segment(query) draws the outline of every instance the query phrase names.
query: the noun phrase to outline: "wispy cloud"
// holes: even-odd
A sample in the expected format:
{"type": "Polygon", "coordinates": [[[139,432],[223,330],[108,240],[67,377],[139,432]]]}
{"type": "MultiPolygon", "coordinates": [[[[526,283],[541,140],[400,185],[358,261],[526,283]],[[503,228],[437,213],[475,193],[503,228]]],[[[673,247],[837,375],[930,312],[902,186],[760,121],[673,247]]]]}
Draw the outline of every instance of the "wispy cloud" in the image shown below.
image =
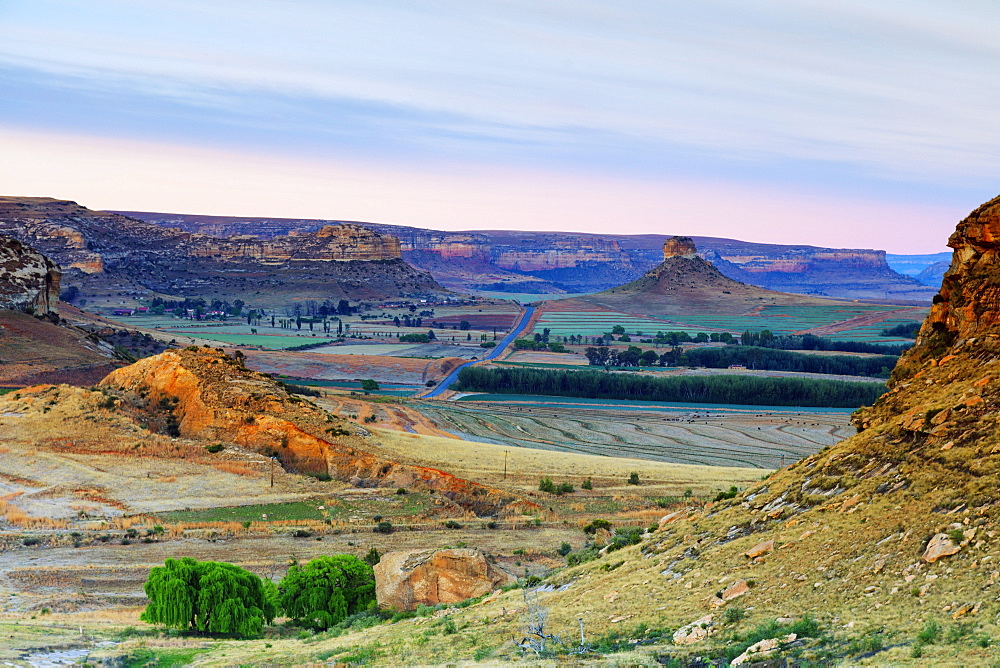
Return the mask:
{"type": "Polygon", "coordinates": [[[691,176],[771,186],[941,200],[990,191],[1000,166],[1000,82],[995,73],[1000,60],[1000,4],[973,0],[772,0],[766,3],[719,0],[691,2],[563,0],[425,1],[359,0],[158,0],[17,0],[0,4],[0,77],[6,98],[0,108],[0,126],[74,131],[333,158],[375,158],[415,167],[451,163],[543,168],[650,180],[691,176]]]}

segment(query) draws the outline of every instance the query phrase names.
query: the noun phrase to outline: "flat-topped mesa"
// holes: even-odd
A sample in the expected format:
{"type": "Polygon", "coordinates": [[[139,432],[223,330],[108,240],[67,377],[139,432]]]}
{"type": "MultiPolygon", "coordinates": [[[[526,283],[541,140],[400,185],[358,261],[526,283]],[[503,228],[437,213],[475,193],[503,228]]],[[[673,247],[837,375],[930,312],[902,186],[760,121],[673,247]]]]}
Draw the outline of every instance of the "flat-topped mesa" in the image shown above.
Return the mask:
{"type": "Polygon", "coordinates": [[[689,237],[675,236],[666,240],[663,247],[664,261],[673,257],[692,259],[697,258],[697,251],[694,241],[689,237]]]}
{"type": "Polygon", "coordinates": [[[59,297],[61,273],[58,266],[47,257],[33,248],[14,239],[0,236],[0,309],[24,311],[40,315],[55,312],[59,297]]]}

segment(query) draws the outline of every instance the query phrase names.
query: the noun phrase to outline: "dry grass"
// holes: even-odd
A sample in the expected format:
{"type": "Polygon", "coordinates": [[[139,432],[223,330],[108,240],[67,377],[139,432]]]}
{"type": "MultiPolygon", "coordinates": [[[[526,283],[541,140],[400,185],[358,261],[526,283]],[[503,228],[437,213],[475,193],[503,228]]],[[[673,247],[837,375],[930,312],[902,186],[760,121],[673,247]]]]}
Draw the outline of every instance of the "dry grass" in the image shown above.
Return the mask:
{"type": "Polygon", "coordinates": [[[664,463],[646,460],[615,458],[512,447],[376,429],[381,449],[389,456],[405,461],[447,470],[462,477],[492,485],[503,485],[505,453],[507,468],[507,486],[515,486],[525,490],[536,490],[540,475],[573,483],[578,488],[589,477],[603,494],[631,492],[636,499],[634,486],[630,491],[625,483],[632,472],[637,472],[644,484],[641,489],[643,497],[653,493],[679,496],[690,488],[697,494],[705,494],[734,485],[742,487],[759,480],[766,471],[760,469],[718,467],[664,463]]]}

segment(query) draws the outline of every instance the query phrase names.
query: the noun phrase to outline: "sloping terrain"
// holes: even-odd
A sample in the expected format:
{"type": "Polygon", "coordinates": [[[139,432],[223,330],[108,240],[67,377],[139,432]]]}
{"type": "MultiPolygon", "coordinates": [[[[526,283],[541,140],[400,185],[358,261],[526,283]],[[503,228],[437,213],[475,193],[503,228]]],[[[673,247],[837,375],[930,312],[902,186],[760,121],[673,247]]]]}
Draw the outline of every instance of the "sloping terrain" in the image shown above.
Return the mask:
{"type": "Polygon", "coordinates": [[[0,412],[13,420],[21,439],[32,437],[26,426],[34,420],[45,428],[36,437],[38,444],[80,452],[141,454],[148,447],[153,455],[176,456],[163,436],[185,438],[202,444],[227,443],[278,460],[285,469],[348,482],[357,487],[382,487],[433,490],[464,509],[480,515],[512,514],[535,506],[509,493],[473,483],[435,469],[401,464],[372,454],[367,445],[372,436],[291,393],[270,377],[247,369],[239,358],[230,357],[214,349],[193,347],[156,355],[110,373],[95,390],[63,386],[35,386],[0,398],[0,412]],[[51,408],[71,400],[78,410],[56,422],[48,418],[51,408]]]}
{"type": "Polygon", "coordinates": [[[38,318],[21,312],[0,310],[0,386],[14,387],[42,383],[65,383],[91,386],[121,364],[114,359],[114,349],[112,345],[81,329],[44,318],[38,318]]]}

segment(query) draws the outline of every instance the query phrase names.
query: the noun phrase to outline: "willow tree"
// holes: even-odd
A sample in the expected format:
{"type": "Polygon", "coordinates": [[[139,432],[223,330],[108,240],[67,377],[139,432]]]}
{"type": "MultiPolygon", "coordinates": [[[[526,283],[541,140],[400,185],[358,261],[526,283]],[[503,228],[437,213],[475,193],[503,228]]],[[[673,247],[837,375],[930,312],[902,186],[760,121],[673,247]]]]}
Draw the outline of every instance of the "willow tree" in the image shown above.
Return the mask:
{"type": "Polygon", "coordinates": [[[231,564],[211,561],[201,562],[191,558],[166,559],[164,566],[152,568],[144,589],[150,603],[140,617],[143,621],[183,630],[244,636],[260,635],[264,624],[271,622],[276,614],[273,584],[263,582],[257,575],[231,564]]]}
{"type": "Polygon", "coordinates": [[[334,555],[315,558],[302,567],[294,561],[279,586],[281,608],[286,615],[299,625],[323,631],[351,615],[371,609],[375,606],[375,580],[372,566],[352,555],[334,555]]]}

